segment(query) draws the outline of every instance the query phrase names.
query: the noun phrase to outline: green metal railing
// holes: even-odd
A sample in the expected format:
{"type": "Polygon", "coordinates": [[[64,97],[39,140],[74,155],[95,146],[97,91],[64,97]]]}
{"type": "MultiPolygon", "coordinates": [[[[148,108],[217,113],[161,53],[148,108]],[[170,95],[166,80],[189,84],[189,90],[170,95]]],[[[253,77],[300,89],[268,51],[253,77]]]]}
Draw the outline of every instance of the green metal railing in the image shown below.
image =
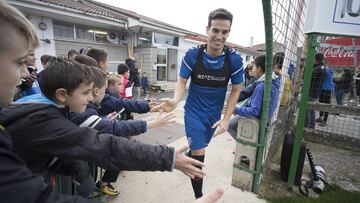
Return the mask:
{"type": "Polygon", "coordinates": [[[258,144],[260,145],[257,150],[255,170],[256,171],[261,173],[254,173],[253,192],[258,194],[260,184],[260,180],[262,168],[262,163],[264,151],[264,145],[266,138],[266,131],[268,120],[268,116],[270,99],[271,85],[272,81],[273,65],[273,40],[272,17],[272,9],[270,0],[262,0],[264,18],[265,28],[266,52],[266,60],[265,67],[266,65],[265,78],[264,92],[263,101],[261,114],[260,127],[259,137],[258,144]]]}
{"type": "Polygon", "coordinates": [[[306,61],[304,78],[302,90],[300,107],[296,127],[295,136],[293,149],[292,154],[289,174],[288,179],[288,187],[292,187],[294,184],[297,167],[299,157],[300,147],[301,141],[303,137],[305,118],[307,113],[308,97],[309,93],[312,74],[314,61],[315,49],[318,46],[317,41],[317,35],[311,32],[308,36],[308,51],[306,57],[306,61]]]}

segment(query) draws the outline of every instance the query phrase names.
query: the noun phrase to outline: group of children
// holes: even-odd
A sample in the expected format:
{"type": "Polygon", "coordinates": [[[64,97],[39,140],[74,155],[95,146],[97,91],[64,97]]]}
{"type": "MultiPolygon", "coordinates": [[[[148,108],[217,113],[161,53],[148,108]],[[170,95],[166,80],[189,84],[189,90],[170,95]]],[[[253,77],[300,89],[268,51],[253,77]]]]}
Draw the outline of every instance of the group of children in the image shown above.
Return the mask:
{"type": "MultiPolygon", "coordinates": [[[[47,174],[58,174],[71,175],[80,185],[78,193],[86,197],[91,193],[94,187],[88,164],[92,163],[115,175],[102,178],[105,185],[116,193],[116,189],[110,186],[119,170],[160,171],[171,171],[176,168],[192,178],[201,177],[206,174],[201,170],[202,163],[184,155],[186,145],[178,150],[162,145],[152,146],[128,138],[128,136],[140,134],[153,127],[159,127],[173,122],[174,115],[162,112],[154,121],[120,121],[115,118],[115,113],[123,109],[128,112],[146,113],[152,110],[156,104],[146,101],[124,100],[110,94],[121,89],[122,77],[117,75],[107,75],[107,55],[105,51],[88,50],[87,56],[76,56],[71,60],[55,57],[44,58],[46,66],[38,80],[41,93],[25,96],[13,103],[14,96],[21,81],[30,75],[25,61],[28,56],[30,50],[34,50],[39,44],[38,38],[31,24],[18,10],[4,2],[0,2],[0,23],[2,27],[0,34],[0,101],[1,106],[0,117],[0,191],[1,199],[5,202],[92,202],[92,200],[75,196],[58,195],[51,185],[44,183],[43,176],[47,174]],[[96,60],[96,67],[94,61],[90,57],[96,60]]],[[[212,196],[211,201],[206,197],[203,202],[214,202],[221,196],[222,191],[216,191],[212,196]]]]}

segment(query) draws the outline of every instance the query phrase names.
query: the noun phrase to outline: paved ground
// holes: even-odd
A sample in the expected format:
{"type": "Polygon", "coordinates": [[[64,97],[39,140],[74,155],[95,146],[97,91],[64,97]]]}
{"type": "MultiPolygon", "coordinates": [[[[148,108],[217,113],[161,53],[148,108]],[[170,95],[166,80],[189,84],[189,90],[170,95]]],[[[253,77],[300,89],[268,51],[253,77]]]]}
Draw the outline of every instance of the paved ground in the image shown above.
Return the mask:
{"type": "MultiPolygon", "coordinates": [[[[116,184],[121,192],[120,196],[116,198],[106,198],[107,201],[115,203],[160,203],[164,202],[169,203],[188,203],[194,201],[193,193],[189,178],[177,170],[171,173],[167,172],[122,172],[116,184]]],[[[250,203],[265,202],[264,200],[258,199],[256,195],[252,193],[242,191],[232,186],[231,187],[232,167],[234,156],[232,152],[235,146],[235,142],[226,132],[213,140],[208,149],[205,163],[206,167],[205,170],[207,174],[204,183],[204,194],[208,193],[218,187],[224,188],[225,193],[220,202],[229,203],[235,202],[250,203]]],[[[135,138],[151,144],[160,143],[166,143],[175,138],[180,138],[175,141],[170,143],[169,146],[180,147],[187,143],[184,135],[182,102],[174,112],[177,117],[177,123],[173,127],[169,127],[157,129],[142,136],[135,138]],[[159,139],[154,137],[161,137],[159,139]]],[[[155,115],[137,115],[138,118],[147,119],[155,115]]]]}
{"type": "MultiPolygon", "coordinates": [[[[167,172],[122,172],[116,184],[122,193],[116,198],[106,198],[107,201],[115,203],[132,203],[145,202],[143,203],[171,202],[178,203],[194,201],[190,180],[180,172],[175,171],[171,173],[167,172]]],[[[232,167],[234,156],[232,153],[235,147],[235,142],[226,132],[213,140],[208,148],[205,162],[207,175],[204,182],[204,194],[208,193],[218,187],[222,187],[225,192],[224,197],[218,202],[235,203],[266,202],[252,193],[246,192],[231,186],[232,167]]],[[[340,185],[347,189],[357,190],[360,188],[359,181],[360,174],[359,161],[360,154],[345,150],[323,145],[308,143],[308,145],[312,150],[316,163],[324,167],[326,171],[329,181],[340,185]]],[[[186,144],[186,140],[184,136],[183,117],[183,101],[173,113],[177,116],[176,123],[171,127],[165,127],[157,129],[153,129],[144,135],[139,136],[135,138],[143,142],[151,144],[168,144],[169,146],[180,147],[186,144]]],[[[262,193],[266,193],[267,197],[283,195],[293,195],[293,193],[287,191],[286,184],[280,180],[278,160],[275,159],[271,165],[271,169],[264,177],[263,182],[262,193]]],[[[162,92],[158,93],[150,93],[150,97],[160,98],[173,96],[172,92],[162,92]]],[[[156,113],[151,114],[135,115],[137,119],[149,120],[155,117],[156,113]]],[[[340,120],[344,123],[339,125],[345,130],[349,128],[345,126],[351,124],[352,120],[340,120]]],[[[329,121],[333,123],[337,120],[343,118],[336,116],[330,116],[329,121]]],[[[309,167],[307,161],[304,167],[304,175],[309,174],[309,167]]]]}
{"type": "Polygon", "coordinates": [[[335,115],[329,115],[327,123],[327,126],[323,127],[318,125],[316,127],[317,130],[320,130],[332,133],[341,134],[339,135],[344,135],[355,138],[360,139],[360,118],[359,116],[355,117],[356,116],[342,115],[339,116],[335,115]]]}

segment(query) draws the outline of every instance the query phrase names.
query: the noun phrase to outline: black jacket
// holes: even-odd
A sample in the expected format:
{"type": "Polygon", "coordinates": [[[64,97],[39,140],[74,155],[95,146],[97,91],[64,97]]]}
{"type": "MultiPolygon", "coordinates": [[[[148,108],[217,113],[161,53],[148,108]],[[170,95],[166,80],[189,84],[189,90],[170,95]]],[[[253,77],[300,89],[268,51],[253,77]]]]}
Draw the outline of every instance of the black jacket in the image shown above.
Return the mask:
{"type": "Polygon", "coordinates": [[[98,110],[100,116],[105,116],[115,111],[117,112],[119,111],[123,108],[125,108],[125,113],[146,113],[150,111],[149,105],[149,101],[139,100],[135,100],[125,99],[119,98],[115,96],[111,92],[107,90],[105,95],[100,105],[101,106],[98,110]]]}
{"type": "Polygon", "coordinates": [[[322,64],[316,64],[313,66],[313,70],[312,75],[310,89],[309,97],[313,99],[318,99],[320,96],[323,83],[325,79],[326,73],[325,67],[324,64],[320,63],[322,64]]]}
{"type": "Polygon", "coordinates": [[[105,117],[100,117],[98,113],[98,108],[93,102],[87,105],[85,112],[81,113],[71,113],[71,118],[70,116],[71,121],[79,126],[89,124],[85,126],[91,127],[97,130],[102,133],[108,133],[117,136],[127,137],[132,136],[138,135],[147,132],[147,125],[146,121],[138,120],[130,120],[126,121],[114,119],[110,119],[105,117]]]}
{"type": "Polygon", "coordinates": [[[131,81],[131,83],[134,83],[134,87],[140,87],[140,79],[138,71],[136,67],[135,62],[133,59],[129,58],[127,58],[126,60],[125,58],[125,62],[129,67],[130,74],[129,77],[129,81],[131,81]]]}
{"type": "Polygon", "coordinates": [[[66,203],[94,203],[95,201],[90,200],[79,197],[74,197],[63,195],[60,197],[52,186],[44,184],[42,176],[32,174],[30,170],[26,167],[25,162],[21,159],[13,152],[13,148],[10,136],[0,127],[0,164],[1,162],[0,171],[0,198],[1,202],[22,203],[61,203],[59,202],[66,203]]]}
{"type": "Polygon", "coordinates": [[[45,171],[48,163],[54,156],[67,159],[77,159],[89,161],[107,170],[129,170],[152,171],[171,171],[173,167],[175,150],[166,146],[154,146],[141,143],[136,141],[121,137],[117,137],[109,134],[101,134],[96,130],[87,127],[81,128],[67,119],[65,109],[60,108],[53,105],[40,103],[15,103],[3,109],[0,113],[0,121],[6,128],[11,135],[13,140],[15,152],[24,160],[32,171],[41,173],[45,171]]]}

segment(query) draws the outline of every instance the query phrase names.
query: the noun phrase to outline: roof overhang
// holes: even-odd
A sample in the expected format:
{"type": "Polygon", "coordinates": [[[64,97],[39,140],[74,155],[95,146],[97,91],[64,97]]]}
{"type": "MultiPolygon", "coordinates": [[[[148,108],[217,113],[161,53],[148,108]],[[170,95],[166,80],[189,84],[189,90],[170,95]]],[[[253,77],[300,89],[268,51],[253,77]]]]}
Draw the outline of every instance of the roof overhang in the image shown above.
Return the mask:
{"type": "Polygon", "coordinates": [[[110,18],[103,16],[74,9],[52,4],[38,1],[30,0],[17,1],[15,0],[8,0],[7,2],[25,13],[29,14],[33,14],[43,16],[61,20],[62,21],[71,22],[77,24],[91,25],[96,27],[109,28],[117,29],[118,28],[125,27],[128,22],[120,20],[110,18]]]}

